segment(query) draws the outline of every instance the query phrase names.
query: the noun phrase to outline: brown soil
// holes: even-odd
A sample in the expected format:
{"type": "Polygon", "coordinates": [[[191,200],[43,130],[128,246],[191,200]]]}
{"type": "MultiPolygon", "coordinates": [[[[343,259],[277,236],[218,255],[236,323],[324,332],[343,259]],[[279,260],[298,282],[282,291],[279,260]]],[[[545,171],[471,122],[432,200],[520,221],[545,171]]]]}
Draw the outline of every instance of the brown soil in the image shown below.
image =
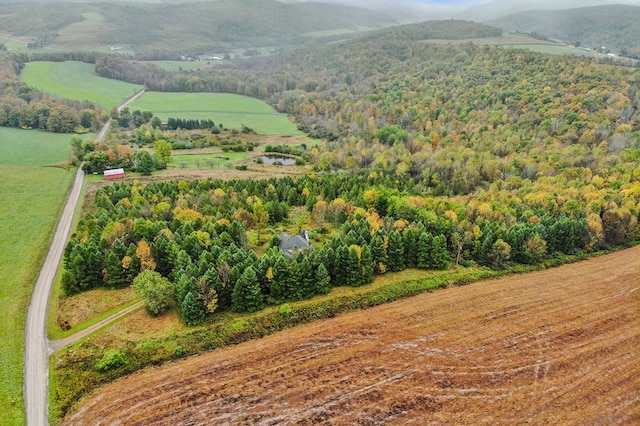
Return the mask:
{"type": "Polygon", "coordinates": [[[131,424],[337,424],[640,424],[640,247],[610,255],[546,271],[478,283],[419,296],[291,330],[133,375],[104,387],[65,422],[70,425],[131,424]]]}

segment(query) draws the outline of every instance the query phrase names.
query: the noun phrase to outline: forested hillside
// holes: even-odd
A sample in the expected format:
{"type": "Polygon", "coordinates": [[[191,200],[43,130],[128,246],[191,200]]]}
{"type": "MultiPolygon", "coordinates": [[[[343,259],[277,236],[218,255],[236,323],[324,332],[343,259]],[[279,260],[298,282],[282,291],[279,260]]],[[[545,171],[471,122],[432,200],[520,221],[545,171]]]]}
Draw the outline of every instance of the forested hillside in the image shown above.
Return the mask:
{"type": "Polygon", "coordinates": [[[621,163],[629,163],[638,148],[639,114],[639,69],[600,64],[591,60],[543,55],[520,50],[496,49],[471,45],[453,46],[434,45],[423,39],[438,24],[426,23],[403,27],[351,41],[295,51],[273,57],[240,62],[233,66],[212,71],[171,74],[157,69],[150,72],[133,63],[108,59],[97,65],[97,72],[118,75],[144,83],[152,90],[219,91],[244,94],[269,100],[279,110],[295,116],[301,129],[326,141],[326,149],[317,153],[316,166],[320,170],[369,168],[411,177],[430,186],[436,194],[463,194],[487,188],[493,183],[516,178],[534,182],[540,178],[560,176],[568,168],[587,170],[593,174],[621,163]]]}
{"type": "MultiPolygon", "coordinates": [[[[605,65],[582,59],[540,55],[526,51],[479,47],[469,44],[458,47],[431,45],[427,39],[452,27],[431,22],[388,30],[358,40],[290,52],[286,55],[244,63],[244,69],[220,69],[212,73],[156,74],[156,70],[108,58],[95,65],[100,72],[120,70],[125,77],[142,79],[149,88],[233,91],[264,98],[297,119],[300,128],[324,141],[310,152],[316,172],[345,172],[344,180],[331,177],[257,183],[220,181],[110,188],[98,193],[96,216],[85,219],[67,252],[65,287],[69,294],[100,284],[116,287],[131,283],[144,266],[140,263],[148,250],[166,276],[196,293],[195,283],[202,277],[219,295],[227,291],[226,306],[231,307],[231,292],[248,262],[261,270],[276,267],[277,253],[254,258],[242,233],[250,228],[259,234],[266,223],[273,225],[288,221],[288,209],[305,206],[321,228],[325,220],[341,230],[339,238],[324,242],[324,248],[309,255],[305,271],[292,274],[299,280],[275,297],[267,282],[261,283],[264,300],[296,300],[325,290],[301,290],[306,274],[316,273],[321,263],[328,271],[330,285],[350,284],[340,273],[351,270],[347,264],[350,247],[356,245],[353,270],[368,268],[377,273],[421,265],[430,268],[435,240],[443,250],[441,268],[454,253],[457,259],[501,268],[508,261],[534,263],[553,255],[614,246],[636,239],[640,197],[640,72],[636,69],[605,65]],[[112,284],[108,274],[100,279],[101,255],[109,246],[118,247],[113,268],[119,278],[112,284]],[[237,274],[221,276],[220,258],[237,274]],[[338,268],[328,261],[335,255],[346,263],[338,268]],[[155,247],[164,237],[173,248],[155,247]],[[222,254],[233,245],[241,252],[222,254]],[[213,261],[218,269],[205,277],[213,261]]],[[[496,29],[457,21],[465,32],[490,32],[496,29]]]]}
{"type": "Polygon", "coordinates": [[[640,7],[627,5],[607,5],[563,10],[543,11],[539,10],[523,12],[498,19],[489,21],[490,24],[498,26],[508,31],[519,32],[536,33],[593,49],[601,49],[603,46],[618,53],[638,58],[640,54],[640,7]]]}
{"type": "Polygon", "coordinates": [[[82,42],[85,49],[106,51],[111,46],[124,46],[129,54],[144,58],[178,58],[182,55],[194,55],[212,51],[222,52],[238,48],[247,49],[316,43],[343,37],[349,34],[396,24],[395,19],[382,13],[344,5],[320,3],[285,3],[274,0],[222,0],[222,1],[175,4],[117,3],[65,3],[28,5],[24,4],[0,4],[0,30],[16,36],[29,37],[34,47],[52,46],[58,49],[79,50],[77,43],[82,42]],[[75,22],[72,34],[61,38],[75,22]]]}
{"type": "MultiPolygon", "coordinates": [[[[501,269],[520,270],[558,264],[574,256],[637,242],[640,207],[640,70],[581,58],[555,56],[465,43],[458,45],[434,44],[429,40],[491,37],[501,33],[496,28],[461,20],[408,25],[379,31],[346,41],[284,51],[269,56],[221,62],[201,70],[170,72],[151,64],[108,55],[94,58],[98,75],[144,84],[149,91],[230,92],[261,98],[293,117],[300,128],[321,142],[306,150],[304,158],[310,162],[308,174],[280,179],[141,181],[109,185],[97,191],[65,249],[62,287],[67,296],[93,289],[133,287],[145,300],[147,311],[155,316],[174,308],[185,324],[210,326],[233,312],[256,312],[268,305],[280,305],[273,321],[288,317],[292,302],[331,292],[338,286],[364,286],[377,276],[412,268],[445,271],[431,282],[395,283],[357,299],[338,298],[327,305],[309,303],[299,321],[328,317],[348,306],[370,306],[454,282],[465,282],[501,269]],[[277,248],[287,231],[310,237],[291,259],[277,248]]],[[[280,323],[265,323],[203,340],[189,331],[148,343],[89,341],[74,348],[56,362],[57,404],[61,414],[97,385],[146,366],[277,330],[280,323]]],[[[110,138],[102,148],[114,149],[121,139],[110,138]]]]}

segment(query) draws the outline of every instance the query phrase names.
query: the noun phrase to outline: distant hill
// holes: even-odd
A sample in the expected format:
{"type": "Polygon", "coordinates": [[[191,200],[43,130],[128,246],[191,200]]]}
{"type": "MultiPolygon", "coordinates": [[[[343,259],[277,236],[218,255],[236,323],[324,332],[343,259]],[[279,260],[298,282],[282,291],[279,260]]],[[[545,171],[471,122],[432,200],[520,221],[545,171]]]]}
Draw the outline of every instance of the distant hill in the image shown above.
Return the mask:
{"type": "Polygon", "coordinates": [[[273,0],[223,0],[212,2],[174,4],[122,3],[64,3],[0,4],[0,32],[28,38],[37,47],[51,47],[70,50],[107,49],[111,46],[132,46],[134,52],[145,54],[152,52],[191,52],[237,48],[253,48],[308,44],[334,39],[362,31],[381,28],[397,24],[395,19],[386,14],[351,6],[321,3],[288,4],[273,0]]]}
{"type": "Polygon", "coordinates": [[[608,5],[563,10],[545,11],[538,10],[518,13],[487,22],[512,32],[536,33],[570,43],[579,42],[581,46],[592,48],[599,48],[604,46],[616,52],[634,56],[640,55],[640,6],[608,5]]]}

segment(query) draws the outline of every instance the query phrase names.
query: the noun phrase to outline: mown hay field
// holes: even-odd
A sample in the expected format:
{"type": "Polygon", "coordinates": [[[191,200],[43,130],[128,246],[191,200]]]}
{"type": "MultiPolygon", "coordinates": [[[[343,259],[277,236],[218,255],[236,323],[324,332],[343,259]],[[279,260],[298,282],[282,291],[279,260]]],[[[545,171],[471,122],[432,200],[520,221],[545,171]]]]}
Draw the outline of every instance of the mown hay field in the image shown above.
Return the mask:
{"type": "Polygon", "coordinates": [[[609,255],[548,270],[480,282],[426,294],[301,327],[136,374],[107,385],[83,403],[80,409],[63,423],[70,425],[96,424],[431,424],[637,424],[640,420],[640,377],[637,370],[640,360],[640,246],[609,255]]]}
{"type": "Polygon", "coordinates": [[[303,134],[296,127],[286,116],[278,112],[263,101],[250,97],[232,94],[220,93],[172,93],[146,92],[143,96],[131,104],[130,108],[151,111],[165,122],[168,118],[197,119],[209,119],[214,121],[216,125],[223,124],[226,128],[239,130],[244,125],[263,135],[272,135],[291,136],[303,134]]]}
{"type": "Polygon", "coordinates": [[[106,108],[116,107],[142,89],[143,86],[101,77],[95,73],[94,65],[75,61],[57,62],[31,62],[27,63],[21,74],[21,80],[33,87],[61,98],[67,98],[82,101],[89,101],[106,108]]]}

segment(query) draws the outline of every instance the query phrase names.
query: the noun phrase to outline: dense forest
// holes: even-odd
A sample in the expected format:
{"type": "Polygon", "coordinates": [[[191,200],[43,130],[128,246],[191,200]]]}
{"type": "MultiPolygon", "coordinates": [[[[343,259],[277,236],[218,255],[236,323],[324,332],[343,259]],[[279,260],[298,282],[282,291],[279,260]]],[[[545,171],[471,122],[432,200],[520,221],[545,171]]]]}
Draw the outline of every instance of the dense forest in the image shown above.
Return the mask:
{"type": "MultiPolygon", "coordinates": [[[[144,291],[144,281],[161,280],[177,307],[187,322],[195,324],[217,309],[256,310],[268,303],[296,300],[329,291],[332,285],[361,285],[379,274],[411,267],[444,268],[451,262],[500,268],[515,263],[537,263],[561,253],[597,250],[637,240],[640,196],[640,70],[581,58],[542,55],[522,50],[491,48],[468,43],[456,46],[428,43],[430,38],[479,37],[500,34],[495,28],[458,20],[408,25],[379,31],[353,40],[227,63],[202,71],[169,72],[143,62],[130,62],[112,55],[94,58],[98,74],[143,84],[150,90],[231,92],[261,98],[294,117],[300,128],[322,142],[304,154],[318,175],[293,180],[172,182],[110,186],[97,192],[96,210],[83,219],[66,250],[64,284],[67,295],[97,286],[120,287],[132,284],[144,291]],[[311,217],[311,233],[317,247],[290,260],[274,248],[279,241],[270,229],[291,224],[293,211],[311,217]],[[270,240],[271,249],[264,248],[265,238],[270,240]]],[[[18,84],[5,93],[29,89],[18,84]]]]}
{"type": "MultiPolygon", "coordinates": [[[[149,313],[156,314],[175,304],[186,322],[194,325],[216,310],[255,311],[269,304],[298,300],[329,292],[332,286],[357,286],[371,282],[375,275],[407,268],[444,269],[452,262],[465,265],[478,264],[500,269],[511,263],[535,264],[559,253],[570,254],[612,244],[621,244],[637,238],[637,218],[624,209],[606,210],[601,222],[588,221],[582,214],[564,207],[556,210],[547,207],[534,198],[503,200],[491,203],[477,201],[476,197],[449,199],[425,195],[428,189],[409,178],[374,173],[370,175],[329,175],[318,177],[231,181],[213,180],[120,184],[104,187],[96,194],[94,211],[83,218],[66,249],[63,288],[68,295],[100,286],[119,288],[132,284],[147,297],[149,313]],[[317,246],[299,252],[291,259],[276,249],[280,237],[272,231],[279,225],[290,223],[292,209],[305,210],[311,218],[311,239],[317,246]],[[269,239],[271,248],[258,255],[265,239],[269,239]],[[248,230],[258,237],[249,242],[248,230]]],[[[501,196],[510,197],[506,190],[501,196]]]]}
{"type": "MultiPolygon", "coordinates": [[[[323,140],[320,146],[309,151],[318,176],[284,180],[172,182],[110,186],[96,194],[96,211],[84,218],[66,251],[65,289],[69,295],[97,285],[116,287],[132,284],[140,274],[175,285],[174,301],[186,322],[196,323],[215,310],[255,311],[266,304],[303,298],[328,291],[332,286],[364,284],[378,274],[410,267],[444,268],[452,262],[501,268],[511,264],[539,263],[559,253],[569,254],[621,245],[637,239],[640,196],[640,70],[577,58],[543,55],[520,50],[481,47],[470,44],[447,46],[430,44],[425,40],[449,26],[431,23],[401,27],[345,42],[242,62],[239,67],[203,72],[167,73],[109,56],[96,62],[98,73],[138,79],[151,89],[227,91],[261,97],[283,112],[293,115],[303,130],[323,140]],[[312,236],[318,247],[290,259],[275,249],[279,238],[269,229],[291,222],[291,210],[302,209],[310,215],[312,236]],[[271,240],[271,248],[265,252],[263,236],[271,240]],[[251,244],[246,233],[258,234],[251,244]]],[[[485,26],[459,22],[466,33],[496,30],[485,26]]]]}
{"type": "Polygon", "coordinates": [[[422,38],[435,24],[428,23],[402,27],[352,41],[290,52],[282,55],[239,62],[237,66],[210,71],[171,73],[155,70],[116,58],[108,58],[95,64],[99,73],[144,83],[151,90],[214,91],[237,93],[266,99],[280,111],[295,116],[300,128],[311,135],[326,140],[324,148],[317,153],[316,165],[319,170],[371,168],[401,175],[408,174],[417,181],[425,181],[439,194],[464,194],[512,178],[535,181],[539,178],[559,176],[568,168],[581,168],[597,175],[601,169],[610,170],[619,163],[633,163],[633,152],[638,149],[639,113],[639,73],[637,69],[598,63],[589,59],[543,55],[521,50],[488,48],[473,45],[449,46],[430,44],[422,38]]]}

